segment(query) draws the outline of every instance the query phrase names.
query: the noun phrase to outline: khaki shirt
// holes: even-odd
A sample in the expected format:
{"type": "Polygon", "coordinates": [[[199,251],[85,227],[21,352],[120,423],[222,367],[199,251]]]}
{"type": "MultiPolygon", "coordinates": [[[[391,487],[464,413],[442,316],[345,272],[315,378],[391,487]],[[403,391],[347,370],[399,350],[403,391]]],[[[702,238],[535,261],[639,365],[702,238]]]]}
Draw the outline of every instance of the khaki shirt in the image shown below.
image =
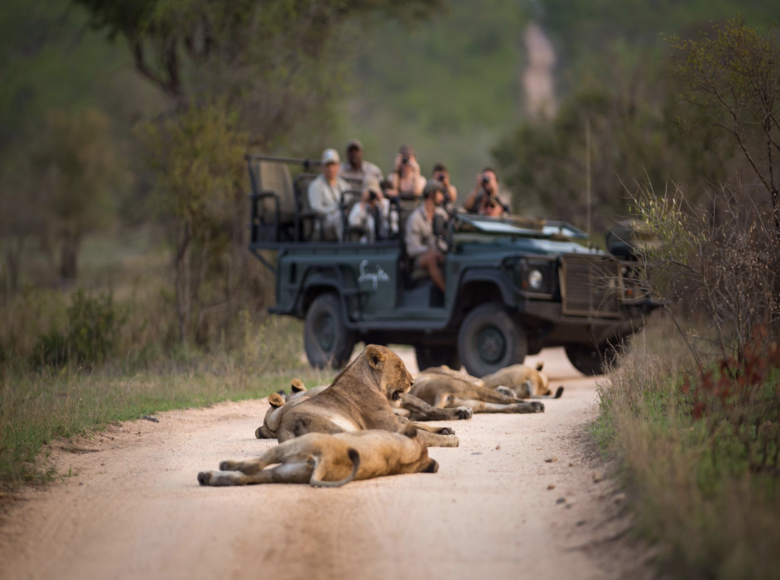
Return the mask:
{"type": "Polygon", "coordinates": [[[348,180],[361,183],[360,188],[367,178],[372,178],[381,182],[383,178],[383,175],[380,169],[374,164],[364,160],[359,170],[354,170],[349,162],[346,161],[341,164],[339,174],[340,177],[348,180]]]}
{"type": "MultiPolygon", "coordinates": [[[[437,248],[437,239],[433,232],[433,219],[429,220],[423,202],[408,216],[405,227],[405,235],[404,240],[408,257],[414,258],[427,252],[432,249],[437,248]]],[[[433,211],[446,219],[447,215],[441,208],[437,208],[433,211]]]]}
{"type": "Polygon", "coordinates": [[[308,197],[310,208],[320,216],[324,216],[340,209],[341,196],[343,192],[351,190],[350,185],[345,181],[337,176],[336,183],[333,187],[322,174],[310,183],[308,190],[308,197]]]}

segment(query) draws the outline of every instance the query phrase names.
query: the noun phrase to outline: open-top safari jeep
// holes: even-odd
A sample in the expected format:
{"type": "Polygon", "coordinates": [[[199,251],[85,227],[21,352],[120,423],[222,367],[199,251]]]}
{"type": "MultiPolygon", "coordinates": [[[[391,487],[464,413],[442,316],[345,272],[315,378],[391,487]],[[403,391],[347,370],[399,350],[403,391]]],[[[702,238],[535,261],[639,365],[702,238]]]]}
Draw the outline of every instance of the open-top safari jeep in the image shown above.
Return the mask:
{"type": "Polygon", "coordinates": [[[445,228],[440,222],[434,226],[449,248],[444,266],[447,288],[442,294],[428,278],[413,270],[403,248],[403,224],[413,205],[404,199],[394,205],[401,233],[395,239],[368,244],[357,243],[361,233],[346,227],[346,213],[361,198],[358,189],[341,197],[345,223],[345,241],[323,241],[315,214],[308,209],[307,190],[318,162],[256,155],[247,159],[252,186],[250,250],[276,275],[276,305],[268,309],[273,314],[293,316],[304,320],[304,345],[310,363],[315,366],[344,366],[357,342],[414,345],[420,369],[443,364],[458,369],[462,363],[470,374],[479,377],[522,360],[548,346],[563,346],[572,364],[584,374],[601,373],[622,343],[643,325],[643,314],[658,305],[640,293],[629,274],[637,264],[576,243],[587,238],[583,232],[563,222],[537,222],[515,218],[497,219],[456,213],[445,228]],[[293,178],[290,165],[304,168],[293,178]],[[277,251],[276,264],[273,260],[265,251],[277,251]]]}

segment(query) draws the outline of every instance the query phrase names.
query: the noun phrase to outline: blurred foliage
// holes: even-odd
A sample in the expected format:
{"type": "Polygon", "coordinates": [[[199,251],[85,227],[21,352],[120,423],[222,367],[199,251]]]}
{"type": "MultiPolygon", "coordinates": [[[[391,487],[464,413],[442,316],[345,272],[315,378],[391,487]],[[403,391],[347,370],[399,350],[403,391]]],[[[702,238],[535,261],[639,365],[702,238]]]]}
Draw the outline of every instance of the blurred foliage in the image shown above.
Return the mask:
{"type": "Polygon", "coordinates": [[[192,314],[191,302],[198,299],[199,286],[192,283],[191,264],[191,252],[193,244],[200,242],[201,251],[199,280],[205,280],[209,265],[230,242],[230,224],[243,213],[233,201],[245,202],[242,196],[236,194],[243,191],[244,171],[243,155],[246,150],[247,136],[236,129],[236,116],[227,112],[224,105],[217,104],[199,108],[192,105],[179,115],[172,116],[159,123],[147,123],[139,128],[139,134],[149,165],[156,174],[155,205],[163,214],[174,218],[175,224],[174,260],[177,313],[180,343],[188,339],[188,327],[192,314]]]}
{"type": "Polygon", "coordinates": [[[112,294],[102,294],[97,298],[88,296],[81,288],[71,298],[72,302],[66,311],[67,325],[64,331],[54,328],[40,336],[37,343],[32,350],[31,359],[32,365],[40,369],[48,367],[57,368],[72,362],[81,367],[92,368],[103,363],[114,354],[119,344],[121,329],[126,319],[116,308],[112,294]]]}
{"type": "Polygon", "coordinates": [[[680,79],[685,87],[684,98],[696,108],[708,124],[712,125],[734,142],[755,176],[769,195],[774,212],[776,233],[780,237],[780,187],[775,176],[780,167],[775,166],[775,160],[780,153],[780,46],[780,36],[777,24],[765,32],[749,27],[741,18],[727,21],[723,26],[716,25],[709,36],[700,35],[697,39],[672,38],[670,42],[675,51],[676,58],[669,67],[671,74],[680,79]]]}

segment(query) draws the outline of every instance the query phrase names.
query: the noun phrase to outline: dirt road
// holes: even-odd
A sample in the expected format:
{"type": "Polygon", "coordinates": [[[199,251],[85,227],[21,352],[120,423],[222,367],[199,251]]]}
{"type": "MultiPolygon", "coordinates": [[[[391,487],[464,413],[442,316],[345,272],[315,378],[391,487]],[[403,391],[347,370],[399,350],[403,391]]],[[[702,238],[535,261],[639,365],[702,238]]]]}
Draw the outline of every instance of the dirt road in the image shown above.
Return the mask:
{"type": "Polygon", "coordinates": [[[91,452],[54,454],[59,473],[75,474],[46,490],[29,492],[31,499],[14,509],[0,530],[0,577],[4,579],[117,579],[158,578],[195,579],[446,578],[599,578],[620,576],[626,569],[589,554],[599,537],[610,532],[603,526],[605,509],[613,500],[595,480],[578,434],[595,412],[595,381],[581,377],[568,363],[558,348],[528,360],[543,359],[554,383],[566,385],[563,399],[547,402],[547,413],[535,415],[479,415],[453,424],[461,442],[459,448],[429,450],[440,463],[439,473],[407,475],[354,483],[339,489],[316,489],[305,486],[268,485],[239,488],[201,488],[195,479],[198,470],[216,468],[221,459],[255,456],[276,443],[253,438],[267,407],[265,400],[221,404],[211,408],[162,413],[157,424],[144,420],[113,427],[78,445],[91,452]]]}

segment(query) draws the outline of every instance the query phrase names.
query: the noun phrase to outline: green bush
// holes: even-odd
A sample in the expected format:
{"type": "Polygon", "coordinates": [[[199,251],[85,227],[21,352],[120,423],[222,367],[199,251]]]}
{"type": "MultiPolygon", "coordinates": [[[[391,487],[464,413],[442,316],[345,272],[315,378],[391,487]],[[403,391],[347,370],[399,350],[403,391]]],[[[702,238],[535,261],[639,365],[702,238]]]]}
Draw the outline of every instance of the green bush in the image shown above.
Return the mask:
{"type": "Polygon", "coordinates": [[[125,317],[117,310],[111,293],[105,293],[96,298],[88,296],[83,290],[79,290],[72,296],[72,303],[67,310],[67,327],[64,332],[54,329],[40,336],[32,353],[32,363],[36,368],[45,367],[60,367],[70,362],[90,368],[103,363],[115,352],[119,342],[121,329],[125,322],[125,317]]]}

